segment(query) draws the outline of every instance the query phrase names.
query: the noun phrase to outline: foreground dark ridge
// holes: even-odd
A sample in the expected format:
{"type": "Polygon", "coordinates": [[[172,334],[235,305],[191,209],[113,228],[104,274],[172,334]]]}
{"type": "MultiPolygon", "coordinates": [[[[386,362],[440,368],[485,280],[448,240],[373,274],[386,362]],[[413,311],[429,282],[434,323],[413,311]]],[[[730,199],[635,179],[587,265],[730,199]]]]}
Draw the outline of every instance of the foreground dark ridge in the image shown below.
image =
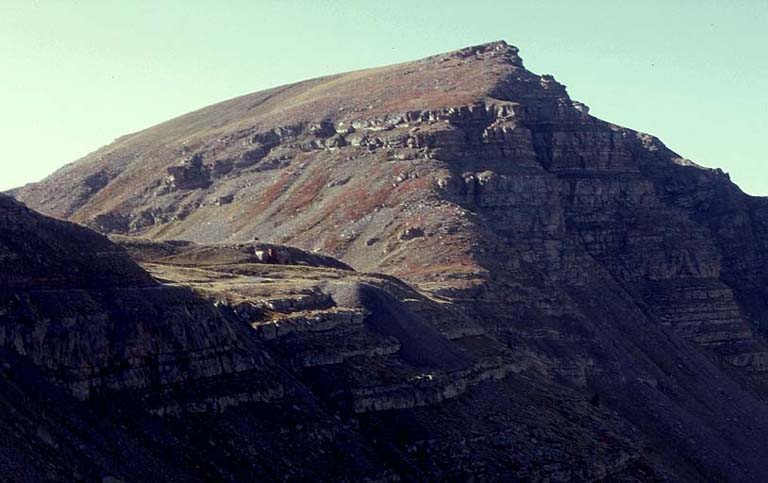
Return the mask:
{"type": "MultiPolygon", "coordinates": [[[[270,321],[277,314],[289,314],[295,309],[264,305],[273,296],[260,284],[257,289],[243,280],[258,280],[262,272],[222,262],[234,259],[251,266],[257,248],[250,242],[288,244],[338,257],[358,270],[391,273],[418,287],[421,294],[394,282],[376,295],[333,288],[328,279],[318,285],[324,305],[299,306],[300,310],[325,311],[355,301],[370,313],[354,328],[336,322],[319,339],[312,322],[280,315],[274,324],[246,320],[271,354],[307,354],[289,372],[320,401],[343,413],[383,470],[378,474],[439,478],[458,473],[479,478],[763,481],[766,477],[766,329],[768,320],[768,200],[746,196],[720,171],[700,167],[670,151],[658,139],[592,118],[583,104],[570,100],[563,85],[525,70],[516,48],[499,41],[410,63],[332,76],[252,94],[200,110],[119,140],[15,195],[37,209],[105,232],[139,235],[155,240],[186,239],[199,242],[227,242],[173,254],[176,261],[140,259],[162,281],[188,287],[203,298],[224,299],[228,318],[270,321]],[[368,329],[386,337],[379,344],[366,342],[368,329]],[[537,418],[524,408],[546,408],[537,418]],[[426,383],[428,395],[409,387],[426,383]],[[576,439],[575,450],[565,450],[564,442],[576,439]],[[396,368],[429,367],[415,372],[396,368]]],[[[305,299],[313,293],[298,271],[278,276],[305,299]]]]}
{"type": "Polygon", "coordinates": [[[537,381],[528,370],[533,362],[516,360],[504,351],[487,351],[499,342],[478,334],[474,340],[486,349],[475,354],[439,333],[438,324],[469,324],[459,307],[428,299],[392,277],[358,274],[335,260],[290,248],[258,244],[204,245],[117,238],[127,252],[87,229],[43,217],[0,195],[0,258],[16,271],[14,280],[0,287],[0,426],[5,436],[0,447],[0,469],[9,481],[235,481],[299,479],[352,481],[506,476],[539,480],[556,473],[585,480],[616,476],[637,480],[664,472],[644,454],[641,433],[609,410],[589,403],[579,392],[562,385],[537,381]],[[160,285],[128,258],[128,253],[154,274],[160,285]],[[457,435],[466,454],[454,453],[457,435]],[[542,438],[547,443],[530,445],[532,438],[542,438]],[[67,260],[78,265],[70,274],[67,260]],[[551,467],[553,454],[561,462],[551,467]]]}

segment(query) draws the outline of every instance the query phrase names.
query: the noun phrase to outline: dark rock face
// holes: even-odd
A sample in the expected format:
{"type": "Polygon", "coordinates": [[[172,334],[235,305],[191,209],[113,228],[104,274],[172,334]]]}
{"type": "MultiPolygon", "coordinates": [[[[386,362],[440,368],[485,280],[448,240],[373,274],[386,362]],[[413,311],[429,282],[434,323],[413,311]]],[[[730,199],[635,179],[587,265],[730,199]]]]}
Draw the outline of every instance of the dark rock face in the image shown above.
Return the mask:
{"type": "MultiPolygon", "coordinates": [[[[0,223],[5,258],[17,262],[43,253],[49,277],[36,284],[37,265],[15,264],[30,283],[0,285],[0,401],[8,410],[0,414],[0,426],[8,436],[0,446],[0,466],[17,481],[119,479],[140,481],[283,479],[395,480],[399,478],[450,478],[458,474],[488,479],[517,476],[594,479],[616,474],[633,481],[664,472],[643,454],[640,432],[608,410],[596,408],[567,386],[544,386],[521,372],[526,365],[494,350],[474,353],[444,337],[437,325],[464,318],[461,312],[430,300],[393,277],[359,275],[331,258],[271,245],[203,245],[116,238],[164,284],[159,284],[125,256],[127,252],[87,229],[38,215],[1,196],[6,212],[0,223]],[[64,285],[53,285],[69,254],[85,268],[103,270],[118,266],[113,283],[91,286],[85,282],[97,273],[76,272],[64,285]],[[42,252],[33,253],[9,244],[22,231],[29,240],[56,240],[55,247],[36,245],[42,252]],[[527,446],[533,436],[547,439],[547,453],[534,449],[507,455],[508,448],[527,446]],[[564,430],[572,416],[600,423],[599,427],[564,430]],[[281,260],[264,260],[253,253],[271,248],[281,260]],[[501,398],[490,411],[473,411],[474,404],[491,404],[489,398],[501,398]],[[455,439],[472,427],[478,432],[470,439],[455,439]],[[444,432],[455,416],[465,421],[444,432]],[[526,428],[515,425],[525,412],[526,428]],[[453,457],[459,449],[474,456],[453,457]],[[598,438],[611,440],[611,446],[600,445],[598,438]],[[532,411],[543,400],[547,407],[532,411]]],[[[478,346],[496,343],[478,335],[478,346]]]]}
{"type": "Polygon", "coordinates": [[[104,236],[68,223],[40,216],[9,197],[0,195],[0,261],[4,269],[0,273],[0,286],[4,289],[50,289],[65,288],[69,289],[112,288],[128,286],[151,286],[155,284],[151,277],[134,263],[125,251],[115,246],[104,236]]]}
{"type": "MultiPolygon", "coordinates": [[[[258,345],[323,405],[341,412],[384,473],[410,479],[462,477],[564,481],[600,480],[757,481],[768,479],[768,454],[759,442],[768,437],[768,200],[744,195],[722,171],[699,167],[666,148],[658,139],[596,119],[553,78],[527,72],[515,48],[499,41],[396,66],[312,80],[227,101],[130,136],[14,194],[37,210],[87,224],[107,233],[140,234],[154,240],[186,239],[213,245],[122,242],[159,279],[187,286],[220,304],[213,316],[247,325],[258,345]],[[297,250],[264,262],[265,249],[285,243],[339,257],[347,267],[297,250]],[[391,279],[374,279],[343,269],[349,267],[397,276],[419,288],[419,293],[391,279]],[[289,267],[302,262],[309,278],[289,267]]],[[[220,328],[202,324],[200,339],[220,328]]]]}
{"type": "Polygon", "coordinates": [[[340,426],[296,379],[274,362],[247,326],[187,288],[159,284],[129,258],[126,251],[88,229],[39,215],[1,195],[0,242],[4,277],[0,286],[0,347],[2,399],[6,408],[0,422],[9,438],[0,443],[0,464],[13,481],[122,479],[146,481],[227,479],[240,480],[257,476],[274,479],[276,474],[304,476],[336,474],[352,478],[386,471],[352,434],[340,426]],[[322,453],[337,452],[354,458],[335,471],[322,453]],[[286,430],[299,417],[305,426],[293,436],[270,437],[273,431],[286,430]],[[316,447],[298,453],[292,446],[314,440],[316,447]],[[251,462],[226,463],[227,457],[244,458],[250,453],[251,462]],[[223,449],[238,439],[244,445],[236,450],[223,449]],[[233,425],[226,433],[213,429],[233,425]],[[270,464],[258,463],[267,458],[275,460],[270,464]]]}
{"type": "Polygon", "coordinates": [[[210,170],[216,169],[219,174],[226,172],[222,167],[222,162],[210,168],[202,164],[202,155],[198,154],[178,165],[169,167],[167,170],[168,174],[163,181],[166,190],[170,191],[200,189],[207,188],[210,184],[210,170]]]}

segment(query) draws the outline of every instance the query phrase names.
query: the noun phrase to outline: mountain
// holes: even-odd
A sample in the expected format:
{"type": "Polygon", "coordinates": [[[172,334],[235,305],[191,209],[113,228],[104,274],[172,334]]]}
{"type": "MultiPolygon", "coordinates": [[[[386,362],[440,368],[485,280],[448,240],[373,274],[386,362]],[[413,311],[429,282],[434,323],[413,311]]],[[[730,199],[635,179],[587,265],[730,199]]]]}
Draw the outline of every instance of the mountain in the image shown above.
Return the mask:
{"type": "Polygon", "coordinates": [[[425,297],[391,276],[360,274],[332,258],[269,244],[200,244],[117,237],[112,241],[83,227],[39,215],[0,194],[0,254],[4,269],[14,269],[0,287],[0,427],[5,435],[0,445],[0,468],[8,481],[224,481],[306,479],[358,481],[466,477],[494,478],[510,476],[542,480],[552,474],[587,479],[615,476],[637,481],[667,471],[647,455],[640,432],[606,408],[600,408],[566,385],[538,381],[524,371],[529,362],[516,360],[493,340],[478,334],[474,340],[483,350],[471,351],[441,335],[438,325],[470,323],[456,306],[425,297]],[[544,438],[543,445],[529,444],[535,438],[544,438]]]}
{"type": "MultiPolygon", "coordinates": [[[[290,474],[289,463],[314,469],[320,473],[331,471],[327,457],[317,455],[331,449],[353,454],[362,446],[358,441],[344,442],[344,431],[299,382],[274,361],[252,335],[253,331],[186,287],[161,284],[129,258],[128,253],[99,234],[73,224],[44,217],[0,195],[0,259],[4,265],[0,291],[0,343],[3,441],[0,445],[0,463],[6,481],[99,481],[103,479],[142,481],[241,479],[248,475],[290,474]],[[315,434],[320,428],[339,437],[339,443],[318,436],[316,448],[299,452],[289,446],[297,444],[287,428],[281,438],[272,435],[299,413],[309,433],[315,434]],[[246,436],[261,445],[232,449],[227,446],[246,436]],[[253,458],[252,465],[228,462],[246,454],[253,458]],[[276,458],[272,465],[259,464],[259,459],[276,458]],[[242,405],[248,405],[249,410],[229,410],[242,405]],[[225,434],[217,429],[233,425],[225,434]]],[[[364,456],[340,469],[338,474],[355,474],[357,463],[367,471],[376,471],[375,462],[367,469],[364,456]]],[[[300,442],[313,438],[299,430],[293,432],[300,442]]]]}
{"type": "MultiPolygon", "coordinates": [[[[245,353],[264,353],[327,414],[336,414],[371,461],[346,477],[425,479],[468,478],[567,481],[762,481],[768,477],[768,452],[761,443],[768,435],[768,199],[747,196],[720,170],[703,168],[669,150],[659,139],[596,119],[551,76],[526,71],[516,47],[494,42],[403,64],[315,79],[233,99],[121,138],[37,183],[13,192],[33,209],[110,234],[161,284],[143,291],[183,290],[245,333],[236,340],[256,340],[245,353]],[[316,313],[327,329],[314,331],[316,313]],[[345,315],[347,310],[362,310],[363,318],[345,315]],[[307,251],[289,253],[286,243],[307,251]]],[[[220,391],[231,391],[223,373],[211,375],[220,391]]],[[[271,368],[244,369],[256,380],[271,368]]],[[[220,338],[203,332],[200,345],[220,338]]],[[[186,422],[188,408],[171,411],[186,422]]],[[[317,455],[317,474],[323,474],[324,460],[317,455]]],[[[116,383],[116,391],[133,391],[116,383]]]]}

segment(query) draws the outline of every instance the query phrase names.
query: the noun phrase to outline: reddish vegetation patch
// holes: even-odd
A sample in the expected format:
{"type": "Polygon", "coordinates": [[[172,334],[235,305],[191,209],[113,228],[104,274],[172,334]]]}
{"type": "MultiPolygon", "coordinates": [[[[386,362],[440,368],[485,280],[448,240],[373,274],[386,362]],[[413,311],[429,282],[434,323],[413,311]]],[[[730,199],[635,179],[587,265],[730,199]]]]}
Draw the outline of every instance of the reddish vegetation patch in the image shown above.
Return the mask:
{"type": "MultiPolygon", "coordinates": [[[[125,188],[134,182],[133,177],[127,176],[123,177],[119,177],[100,190],[92,199],[91,204],[85,206],[85,209],[79,210],[73,218],[74,221],[83,222],[100,213],[107,213],[117,208],[126,205],[132,192],[125,188]]],[[[141,181],[135,181],[137,186],[141,181]]]]}
{"type": "Polygon", "coordinates": [[[254,214],[258,214],[262,212],[275,202],[287,189],[289,185],[292,181],[296,174],[294,170],[290,170],[286,169],[275,182],[272,183],[263,193],[259,202],[254,209],[254,214]]]}
{"type": "Polygon", "coordinates": [[[396,163],[392,166],[391,170],[391,174],[394,176],[398,176],[406,172],[409,165],[406,163],[396,163]]]}
{"type": "Polygon", "coordinates": [[[324,252],[330,254],[335,255],[339,254],[342,250],[350,241],[344,239],[337,233],[328,233],[325,237],[323,241],[322,247],[324,252]]]}
{"type": "Polygon", "coordinates": [[[329,175],[327,171],[319,174],[314,173],[310,175],[308,180],[290,194],[290,197],[281,211],[284,211],[289,214],[294,214],[311,205],[324,189],[329,179],[329,175]]]}
{"type": "Polygon", "coordinates": [[[420,191],[429,189],[432,184],[431,178],[423,177],[413,178],[406,181],[399,185],[396,190],[398,196],[398,200],[403,200],[407,198],[407,195],[420,191]]]}
{"type": "Polygon", "coordinates": [[[463,262],[458,261],[454,263],[432,263],[426,264],[408,263],[402,264],[391,272],[395,276],[411,280],[418,280],[422,281],[427,280],[433,281],[445,278],[443,274],[449,274],[448,278],[455,278],[463,276],[480,277],[482,272],[480,267],[470,261],[463,262]]]}
{"type": "Polygon", "coordinates": [[[376,209],[377,207],[385,205],[392,192],[392,188],[389,186],[380,187],[371,192],[363,186],[359,185],[351,190],[341,194],[336,199],[337,204],[341,209],[343,220],[348,221],[353,221],[357,220],[376,209]]]}

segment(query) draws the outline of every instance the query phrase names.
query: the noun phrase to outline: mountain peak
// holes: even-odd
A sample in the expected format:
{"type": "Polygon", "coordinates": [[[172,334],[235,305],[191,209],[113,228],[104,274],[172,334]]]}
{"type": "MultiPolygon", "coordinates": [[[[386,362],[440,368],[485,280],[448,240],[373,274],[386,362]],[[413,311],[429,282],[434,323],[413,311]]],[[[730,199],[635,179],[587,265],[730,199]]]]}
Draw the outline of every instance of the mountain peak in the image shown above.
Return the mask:
{"type": "Polygon", "coordinates": [[[517,67],[524,67],[522,59],[519,55],[519,49],[503,40],[495,41],[468,47],[430,57],[427,59],[433,59],[446,60],[450,58],[461,59],[467,59],[473,57],[485,59],[501,59],[517,67]]]}

